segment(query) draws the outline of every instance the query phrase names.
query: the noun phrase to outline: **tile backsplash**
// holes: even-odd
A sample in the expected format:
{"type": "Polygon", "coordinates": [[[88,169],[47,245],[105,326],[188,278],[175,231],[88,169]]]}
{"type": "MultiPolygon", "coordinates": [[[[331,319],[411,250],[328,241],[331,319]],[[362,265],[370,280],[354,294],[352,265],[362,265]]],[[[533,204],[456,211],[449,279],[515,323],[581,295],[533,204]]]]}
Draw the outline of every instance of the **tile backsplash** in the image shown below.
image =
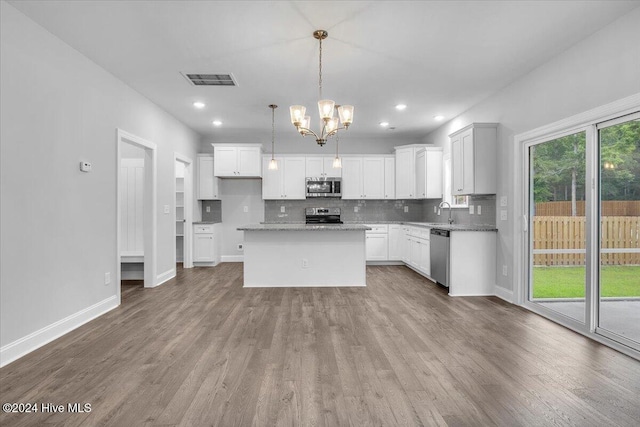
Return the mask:
{"type": "Polygon", "coordinates": [[[424,215],[422,200],[347,200],[326,198],[328,199],[284,200],[265,200],[265,222],[305,222],[305,207],[341,207],[341,216],[343,221],[348,222],[352,221],[365,222],[388,221],[421,221],[424,215]],[[281,211],[284,206],[284,212],[281,211]]]}
{"type": "MultiPolygon", "coordinates": [[[[441,201],[440,199],[417,200],[347,200],[326,198],[326,199],[286,200],[265,200],[265,222],[305,222],[305,207],[340,207],[342,220],[346,222],[354,221],[359,222],[395,221],[418,222],[446,222],[448,218],[448,209],[442,209],[440,217],[434,211],[434,206],[437,207],[441,201]]],[[[485,195],[483,196],[470,196],[469,205],[474,205],[474,214],[471,216],[469,209],[452,209],[452,217],[457,224],[477,224],[496,225],[496,195],[485,195]],[[481,215],[477,214],[477,206],[481,206],[481,215]]]]}
{"type": "Polygon", "coordinates": [[[222,222],[222,217],[221,200],[202,200],[202,221],[208,222],[212,222],[217,223],[222,222]],[[207,207],[209,208],[209,212],[207,212],[207,207]]]}
{"type": "MultiPolygon", "coordinates": [[[[496,225],[496,195],[483,195],[481,196],[469,196],[469,206],[474,206],[474,214],[470,214],[470,208],[458,208],[452,209],[452,217],[455,223],[459,224],[486,225],[496,225]],[[481,206],[481,214],[478,216],[478,206],[481,206]]],[[[447,222],[449,213],[447,208],[441,209],[441,216],[434,212],[434,206],[436,208],[442,200],[424,200],[424,214],[423,221],[428,222],[447,222]]]]}

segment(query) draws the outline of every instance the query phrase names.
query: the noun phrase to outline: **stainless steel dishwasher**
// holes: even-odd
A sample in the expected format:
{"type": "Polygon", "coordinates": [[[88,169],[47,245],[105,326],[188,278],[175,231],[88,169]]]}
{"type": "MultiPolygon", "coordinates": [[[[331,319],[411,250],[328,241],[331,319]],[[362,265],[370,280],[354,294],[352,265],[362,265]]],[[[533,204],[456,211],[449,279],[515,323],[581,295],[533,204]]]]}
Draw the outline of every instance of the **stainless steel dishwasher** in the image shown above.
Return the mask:
{"type": "Polygon", "coordinates": [[[430,249],[431,277],[440,284],[446,287],[449,287],[450,270],[450,230],[435,229],[431,229],[430,242],[430,249]]]}

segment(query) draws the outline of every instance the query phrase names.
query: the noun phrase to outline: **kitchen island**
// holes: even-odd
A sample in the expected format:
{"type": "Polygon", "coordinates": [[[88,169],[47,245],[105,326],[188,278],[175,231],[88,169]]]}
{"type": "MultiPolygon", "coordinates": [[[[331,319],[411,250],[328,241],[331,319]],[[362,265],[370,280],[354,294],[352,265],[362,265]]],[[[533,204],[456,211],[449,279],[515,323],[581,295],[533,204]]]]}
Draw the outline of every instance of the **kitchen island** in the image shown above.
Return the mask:
{"type": "Polygon", "coordinates": [[[237,228],[244,233],[244,287],[331,287],[366,286],[366,261],[365,232],[369,227],[358,224],[309,225],[303,224],[254,224],[237,228]]]}

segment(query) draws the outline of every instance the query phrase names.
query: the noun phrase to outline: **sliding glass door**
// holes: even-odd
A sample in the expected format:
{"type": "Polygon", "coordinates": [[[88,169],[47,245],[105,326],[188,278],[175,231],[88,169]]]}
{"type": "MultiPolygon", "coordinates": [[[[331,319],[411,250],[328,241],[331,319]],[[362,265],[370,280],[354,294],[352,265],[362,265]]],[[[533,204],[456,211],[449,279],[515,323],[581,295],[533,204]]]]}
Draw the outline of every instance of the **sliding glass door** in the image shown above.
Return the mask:
{"type": "Polygon", "coordinates": [[[599,254],[599,279],[597,332],[633,347],[640,343],[640,114],[636,114],[598,124],[599,174],[599,217],[600,231],[599,254]]]}
{"type": "Polygon", "coordinates": [[[595,334],[640,352],[640,112],[605,121],[593,122],[572,130],[526,142],[524,146],[527,207],[525,211],[527,264],[525,305],[537,312],[586,334],[595,334]]]}
{"type": "Polygon", "coordinates": [[[581,323],[585,323],[585,298],[586,282],[585,255],[586,251],[585,228],[585,164],[586,132],[581,131],[529,146],[530,219],[531,238],[530,245],[530,282],[528,300],[546,309],[581,323]]]}

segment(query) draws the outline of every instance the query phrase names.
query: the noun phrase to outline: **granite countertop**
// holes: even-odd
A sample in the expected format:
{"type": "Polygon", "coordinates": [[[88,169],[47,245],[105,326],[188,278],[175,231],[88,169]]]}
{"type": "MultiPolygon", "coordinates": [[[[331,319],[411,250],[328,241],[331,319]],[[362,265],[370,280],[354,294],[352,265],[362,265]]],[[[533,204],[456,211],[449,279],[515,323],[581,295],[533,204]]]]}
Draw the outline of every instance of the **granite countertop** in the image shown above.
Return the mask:
{"type": "Polygon", "coordinates": [[[403,224],[428,228],[434,228],[453,231],[492,231],[496,232],[498,231],[497,227],[493,225],[475,224],[462,224],[434,223],[412,222],[405,222],[403,224]]]}
{"type": "Polygon", "coordinates": [[[363,231],[370,230],[371,228],[362,224],[344,224],[322,225],[307,225],[303,223],[289,223],[267,224],[261,223],[263,224],[252,224],[236,228],[240,231],[363,231]]]}
{"type": "Polygon", "coordinates": [[[499,231],[495,225],[477,224],[456,224],[440,223],[418,222],[394,221],[375,221],[359,222],[351,221],[344,224],[398,224],[430,228],[435,228],[453,231],[499,231]]]}

